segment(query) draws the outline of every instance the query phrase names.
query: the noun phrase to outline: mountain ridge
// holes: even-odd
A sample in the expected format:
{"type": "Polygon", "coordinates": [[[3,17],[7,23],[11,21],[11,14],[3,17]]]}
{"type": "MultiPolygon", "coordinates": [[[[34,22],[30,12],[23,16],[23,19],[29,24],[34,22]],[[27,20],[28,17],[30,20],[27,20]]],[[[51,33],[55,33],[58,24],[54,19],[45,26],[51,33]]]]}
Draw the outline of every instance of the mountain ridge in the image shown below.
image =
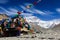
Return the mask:
{"type": "Polygon", "coordinates": [[[60,24],[60,19],[56,19],[48,21],[44,21],[34,16],[29,16],[31,17],[25,17],[27,20],[27,22],[36,24],[43,28],[52,28],[56,25],[60,24]]]}

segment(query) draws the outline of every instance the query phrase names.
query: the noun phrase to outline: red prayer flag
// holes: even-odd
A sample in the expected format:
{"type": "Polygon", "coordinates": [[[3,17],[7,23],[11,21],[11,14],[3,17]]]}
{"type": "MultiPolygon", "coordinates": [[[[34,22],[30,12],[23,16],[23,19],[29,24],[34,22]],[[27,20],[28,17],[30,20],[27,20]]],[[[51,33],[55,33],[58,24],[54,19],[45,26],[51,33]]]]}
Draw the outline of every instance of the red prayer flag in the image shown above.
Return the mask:
{"type": "Polygon", "coordinates": [[[32,4],[36,5],[38,3],[36,1],[32,4]]]}
{"type": "Polygon", "coordinates": [[[19,14],[21,14],[21,12],[16,12],[19,14]]]}

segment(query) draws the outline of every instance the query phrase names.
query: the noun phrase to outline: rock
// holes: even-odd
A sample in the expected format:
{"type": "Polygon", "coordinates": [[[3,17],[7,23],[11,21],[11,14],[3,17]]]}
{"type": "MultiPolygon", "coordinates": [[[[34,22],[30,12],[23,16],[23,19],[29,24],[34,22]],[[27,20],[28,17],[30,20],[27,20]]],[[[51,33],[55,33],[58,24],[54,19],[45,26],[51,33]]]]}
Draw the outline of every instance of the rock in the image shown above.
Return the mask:
{"type": "Polygon", "coordinates": [[[31,38],[35,38],[33,35],[31,38]]]}
{"type": "Polygon", "coordinates": [[[35,37],[37,37],[36,35],[35,37]]]}
{"type": "Polygon", "coordinates": [[[47,39],[43,37],[42,37],[41,39],[47,39]]]}
{"type": "Polygon", "coordinates": [[[30,37],[25,37],[28,38],[30,37]]]}
{"type": "Polygon", "coordinates": [[[59,38],[58,40],[60,40],[59,38]]]}
{"type": "Polygon", "coordinates": [[[50,39],[55,39],[53,38],[47,38],[50,39]]]}

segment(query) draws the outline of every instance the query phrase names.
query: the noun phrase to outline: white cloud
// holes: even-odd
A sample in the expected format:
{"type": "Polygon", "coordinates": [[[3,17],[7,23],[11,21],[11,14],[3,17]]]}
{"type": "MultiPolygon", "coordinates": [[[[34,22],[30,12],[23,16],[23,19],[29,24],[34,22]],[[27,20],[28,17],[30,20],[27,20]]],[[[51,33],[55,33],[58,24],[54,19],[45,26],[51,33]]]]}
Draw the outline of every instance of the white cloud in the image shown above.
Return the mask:
{"type": "Polygon", "coordinates": [[[17,9],[9,8],[9,11],[16,13],[19,11],[17,9]]]}
{"type": "Polygon", "coordinates": [[[23,6],[19,6],[23,9],[25,10],[27,9],[23,6]]]}
{"type": "Polygon", "coordinates": [[[55,17],[56,16],[51,15],[55,13],[48,10],[43,12],[46,13],[44,14],[51,17],[55,17]]]}
{"type": "MultiPolygon", "coordinates": [[[[9,8],[10,12],[17,13],[19,11],[17,9],[9,8]]],[[[30,16],[34,14],[25,13],[20,14],[24,16],[30,16]]]]}
{"type": "Polygon", "coordinates": [[[7,3],[9,0],[0,0],[0,3],[3,4],[7,3]]]}
{"type": "Polygon", "coordinates": [[[19,6],[24,10],[25,10],[34,14],[34,13],[42,15],[48,15],[52,17],[54,17],[54,16],[49,15],[54,13],[50,11],[43,11],[35,9],[36,8],[31,9],[27,9],[27,8],[23,6],[19,6]]]}
{"type": "Polygon", "coordinates": [[[17,13],[15,12],[8,11],[7,9],[6,9],[2,7],[0,7],[0,9],[4,10],[6,12],[4,13],[8,15],[15,14],[17,13]]]}
{"type": "Polygon", "coordinates": [[[20,14],[24,16],[30,16],[34,14],[25,13],[20,14]]]}
{"type": "Polygon", "coordinates": [[[43,15],[44,14],[46,14],[44,12],[36,9],[34,9],[35,13],[43,15]]]}
{"type": "Polygon", "coordinates": [[[35,13],[31,10],[30,10],[23,6],[20,6],[22,9],[32,13],[35,13]]]}
{"type": "MultiPolygon", "coordinates": [[[[4,10],[7,15],[13,15],[17,13],[19,11],[13,8],[9,8],[8,7],[9,11],[6,9],[2,7],[0,7],[0,9],[4,10]]],[[[25,13],[20,14],[24,16],[30,16],[34,14],[25,13]]],[[[1,12],[0,11],[0,13],[1,13],[1,12]]]]}
{"type": "Polygon", "coordinates": [[[49,11],[45,11],[43,12],[47,14],[45,15],[53,14],[53,12],[49,11]]]}
{"type": "Polygon", "coordinates": [[[20,6],[22,9],[32,13],[42,14],[40,15],[46,14],[44,12],[33,8],[33,10],[27,9],[26,7],[22,6],[20,6]]]}
{"type": "Polygon", "coordinates": [[[60,13],[60,8],[57,8],[56,11],[60,13]]]}
{"type": "Polygon", "coordinates": [[[43,15],[47,16],[46,15],[53,17],[55,16],[49,15],[54,13],[55,12],[47,11],[43,11],[35,9],[34,8],[35,13],[43,15]]]}
{"type": "Polygon", "coordinates": [[[10,12],[5,9],[6,8],[0,7],[0,9],[4,10],[4,11],[8,13],[10,12]]]}

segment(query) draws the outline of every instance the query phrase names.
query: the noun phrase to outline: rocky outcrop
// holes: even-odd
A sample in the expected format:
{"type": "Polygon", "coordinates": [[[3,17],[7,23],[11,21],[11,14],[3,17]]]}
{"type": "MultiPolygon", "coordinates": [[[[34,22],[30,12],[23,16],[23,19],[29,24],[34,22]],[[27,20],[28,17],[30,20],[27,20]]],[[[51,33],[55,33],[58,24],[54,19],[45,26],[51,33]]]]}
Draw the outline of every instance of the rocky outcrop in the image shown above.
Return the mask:
{"type": "Polygon", "coordinates": [[[60,30],[60,24],[56,25],[55,24],[54,28],[51,29],[57,32],[59,32],[60,30]]]}
{"type": "Polygon", "coordinates": [[[0,20],[8,18],[9,17],[5,14],[0,14],[0,20]]]}

